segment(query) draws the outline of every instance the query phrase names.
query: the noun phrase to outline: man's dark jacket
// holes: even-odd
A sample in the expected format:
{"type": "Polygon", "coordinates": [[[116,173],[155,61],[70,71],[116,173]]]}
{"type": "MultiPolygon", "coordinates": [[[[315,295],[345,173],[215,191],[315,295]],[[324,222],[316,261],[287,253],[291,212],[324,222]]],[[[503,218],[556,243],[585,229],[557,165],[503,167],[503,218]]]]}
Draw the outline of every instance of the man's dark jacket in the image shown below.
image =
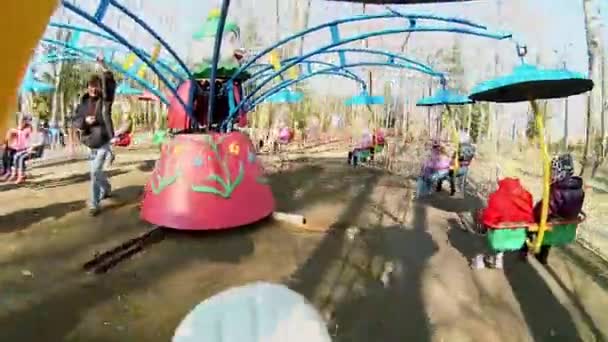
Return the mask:
{"type": "Polygon", "coordinates": [[[114,97],[115,81],[111,72],[104,72],[103,76],[104,80],[104,85],[103,96],[96,97],[92,97],[86,94],[81,98],[81,102],[77,108],[74,123],[74,127],[81,130],[81,139],[83,144],[93,149],[99,148],[109,143],[114,136],[114,129],[112,120],[111,109],[114,97]],[[91,114],[93,112],[97,120],[92,124],[88,124],[85,120],[86,116],[91,114]]]}

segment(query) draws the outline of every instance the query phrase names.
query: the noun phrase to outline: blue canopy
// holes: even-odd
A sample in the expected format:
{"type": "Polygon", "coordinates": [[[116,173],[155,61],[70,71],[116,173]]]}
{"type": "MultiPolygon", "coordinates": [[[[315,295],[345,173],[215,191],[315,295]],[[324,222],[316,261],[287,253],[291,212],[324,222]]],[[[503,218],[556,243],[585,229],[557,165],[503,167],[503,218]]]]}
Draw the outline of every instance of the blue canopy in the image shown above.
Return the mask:
{"type": "Polygon", "coordinates": [[[32,77],[26,77],[20,89],[20,93],[48,93],[54,91],[55,89],[54,85],[38,81],[32,77]]]}
{"type": "Polygon", "coordinates": [[[268,97],[264,102],[275,103],[298,103],[303,100],[304,94],[301,92],[296,91],[294,92],[287,89],[284,89],[268,97]]]}
{"type": "Polygon", "coordinates": [[[580,94],[588,91],[592,89],[594,85],[592,80],[587,78],[583,74],[563,69],[541,69],[533,65],[527,64],[523,64],[514,68],[512,73],[498,78],[485,81],[474,87],[469,97],[475,101],[504,102],[517,102],[538,99],[543,99],[560,98],[580,94]]]}
{"type": "Polygon", "coordinates": [[[344,104],[347,106],[368,105],[381,105],[385,104],[383,96],[370,96],[365,90],[358,95],[356,95],[346,100],[344,104]]]}
{"type": "Polygon", "coordinates": [[[459,105],[470,104],[475,102],[465,95],[458,94],[447,89],[440,89],[437,93],[431,96],[420,99],[416,104],[418,106],[426,106],[449,105],[459,105]]]}
{"type": "Polygon", "coordinates": [[[116,94],[119,95],[134,96],[138,96],[143,94],[142,90],[131,87],[128,83],[124,81],[120,83],[116,89],[116,94]]]}

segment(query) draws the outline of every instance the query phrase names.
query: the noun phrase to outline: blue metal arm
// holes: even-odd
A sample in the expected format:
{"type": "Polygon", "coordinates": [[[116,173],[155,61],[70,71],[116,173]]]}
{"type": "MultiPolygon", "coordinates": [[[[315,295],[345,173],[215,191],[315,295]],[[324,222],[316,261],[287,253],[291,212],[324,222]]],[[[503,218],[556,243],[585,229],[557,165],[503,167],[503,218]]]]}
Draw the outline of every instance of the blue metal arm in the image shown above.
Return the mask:
{"type": "MultiPolygon", "coordinates": [[[[374,32],[370,32],[352,37],[335,43],[332,43],[295,58],[291,61],[281,66],[282,67],[272,75],[267,77],[260,82],[255,89],[244,98],[243,102],[236,106],[235,110],[239,110],[242,103],[247,102],[263,87],[279,75],[300,62],[318,54],[323,53],[335,47],[375,36],[397,34],[407,32],[443,32],[447,30],[445,29],[418,27],[413,28],[397,29],[389,30],[385,30],[374,32]]],[[[453,32],[487,37],[491,38],[500,39],[499,36],[489,33],[482,33],[465,29],[453,28],[451,29],[447,29],[448,32],[453,32]]],[[[235,112],[231,112],[232,115],[235,112]]]]}
{"type": "Polygon", "coordinates": [[[125,7],[114,0],[109,0],[109,3],[124,13],[132,19],[154,37],[173,57],[181,67],[186,74],[187,74],[189,79],[194,79],[193,75],[191,74],[189,69],[186,65],[168,43],[163,39],[142,20],[130,11],[125,7]]]}
{"type": "MultiPolygon", "coordinates": [[[[68,24],[56,23],[53,22],[48,25],[53,27],[71,30],[77,32],[83,32],[115,43],[119,43],[117,40],[110,36],[97,31],[78,26],[68,24]]],[[[169,66],[167,63],[160,59],[155,62],[158,64],[169,73],[178,80],[178,84],[184,81],[185,77],[181,74],[169,66]]],[[[102,50],[107,51],[124,52],[116,48],[107,46],[102,47],[96,46],[87,46],[83,49],[104,49],[102,50]]],[[[137,49],[140,53],[144,55],[149,59],[152,57],[142,49],[137,49]]]]}
{"type": "MultiPolygon", "coordinates": [[[[402,61],[419,67],[427,70],[432,73],[436,73],[436,71],[430,66],[415,60],[387,51],[368,49],[347,48],[345,49],[332,49],[319,53],[319,55],[323,54],[340,53],[361,53],[386,57],[389,63],[393,63],[396,61],[402,61]]],[[[267,64],[258,64],[253,66],[257,69],[261,66],[262,68],[251,75],[251,77],[247,82],[253,82],[262,75],[266,74],[268,70],[273,68],[267,64]]],[[[298,63],[301,64],[311,64],[309,63],[322,64],[328,66],[335,66],[335,64],[318,61],[309,61],[305,60],[298,63]]],[[[283,60],[280,64],[291,62],[299,57],[293,57],[283,60]]]]}
{"type": "MultiPolygon", "coordinates": [[[[319,55],[323,54],[342,53],[356,53],[374,55],[386,57],[389,62],[399,61],[404,62],[409,64],[413,64],[421,68],[426,69],[431,72],[435,72],[432,67],[419,61],[388,51],[378,50],[366,48],[337,48],[321,52],[319,55]]],[[[286,62],[292,61],[298,57],[291,57],[286,60],[286,62]]]]}
{"type": "MultiPolygon", "coordinates": [[[[411,24],[418,20],[428,20],[454,24],[465,26],[461,28],[450,28],[440,29],[436,28],[432,31],[437,31],[465,33],[478,35],[496,39],[503,39],[510,38],[512,34],[485,32],[480,32],[480,30],[488,30],[485,26],[473,23],[467,20],[456,18],[444,17],[432,15],[405,14],[392,10],[392,12],[374,15],[360,15],[327,22],[302,31],[285,38],[266,48],[261,51],[242,65],[234,75],[232,79],[236,79],[241,73],[255,63],[261,58],[275,49],[293,40],[314,32],[347,23],[370,20],[394,18],[402,18],[408,20],[410,26],[408,30],[400,30],[392,33],[418,32],[431,31],[430,29],[422,30],[411,24]]],[[[348,39],[349,43],[363,38],[348,39]]],[[[381,33],[369,36],[370,37],[383,34],[381,33]]],[[[386,30],[384,32],[390,32],[396,30],[386,30]]]]}
{"type": "MultiPolygon", "coordinates": [[[[294,84],[308,79],[315,76],[325,74],[329,72],[341,70],[343,68],[368,67],[372,66],[389,67],[413,70],[426,74],[433,77],[443,77],[443,73],[432,72],[412,66],[400,64],[395,64],[376,62],[363,62],[359,63],[355,63],[342,66],[335,66],[310,73],[302,75],[296,79],[292,80],[286,80],[272,87],[254,100],[252,102],[252,106],[257,105],[265,99],[279,91],[294,84]]],[[[238,108],[243,105],[247,105],[244,101],[239,104],[238,108]]]]}
{"type": "MultiPolygon", "coordinates": [[[[193,113],[191,103],[186,104],[182,97],[178,95],[176,88],[172,86],[167,79],[149,59],[123,37],[103,23],[95,19],[95,18],[76,6],[65,0],[61,0],[64,7],[85,19],[98,27],[110,35],[122,45],[126,47],[134,53],[138,57],[155,73],[156,73],[160,80],[171,92],[183,107],[191,119],[196,122],[197,121],[193,113]]],[[[191,102],[189,98],[185,101],[191,102]]]]}
{"type": "MultiPolygon", "coordinates": [[[[169,103],[163,94],[158,91],[155,87],[145,80],[137,76],[136,74],[124,69],[118,64],[111,61],[106,61],[109,67],[132,79],[158,97],[163,103],[167,104],[169,103]]],[[[80,48],[74,47],[69,44],[62,41],[44,38],[42,41],[51,44],[63,47],[69,50],[74,51],[90,59],[95,60],[97,56],[93,53],[80,48]]]]}
{"type": "MultiPolygon", "coordinates": [[[[168,62],[164,60],[159,58],[156,63],[170,74],[180,83],[189,77],[185,74],[183,74],[171,67],[168,62]]],[[[125,51],[115,47],[86,46],[82,48],[89,50],[89,49],[96,50],[102,49],[109,52],[114,53],[119,53],[123,54],[130,51],[125,51]]],[[[151,55],[141,49],[137,49],[144,55],[151,60],[151,55]]]]}
{"type": "MultiPolygon", "coordinates": [[[[273,70],[272,65],[268,64],[259,64],[255,67],[261,67],[261,70],[257,71],[252,77],[244,82],[243,85],[247,85],[253,82],[255,82],[256,78],[273,70]]],[[[337,66],[336,65],[325,61],[307,60],[308,61],[303,61],[299,64],[304,64],[308,66],[317,65],[321,65],[331,67],[337,66]]],[[[353,72],[347,69],[342,70],[346,74],[350,75],[354,79],[355,79],[360,83],[366,84],[364,80],[358,76],[353,72]]]]}
{"type": "MultiPolygon", "coordinates": [[[[358,83],[361,87],[363,90],[367,89],[367,85],[365,81],[361,78],[355,74],[351,72],[345,72],[350,70],[339,69],[333,70],[332,69],[332,68],[329,68],[325,70],[320,70],[318,74],[316,75],[325,75],[336,76],[349,79],[354,81],[358,83]]],[[[290,80],[286,80],[279,83],[281,83],[285,82],[290,80]]],[[[302,75],[307,75],[310,73],[305,73],[302,75]]]]}
{"type": "Polygon", "coordinates": [[[118,43],[118,41],[111,36],[98,31],[83,27],[74,25],[54,22],[50,22],[47,26],[52,27],[63,29],[74,31],[78,31],[93,35],[94,36],[105,39],[106,40],[118,43]]]}

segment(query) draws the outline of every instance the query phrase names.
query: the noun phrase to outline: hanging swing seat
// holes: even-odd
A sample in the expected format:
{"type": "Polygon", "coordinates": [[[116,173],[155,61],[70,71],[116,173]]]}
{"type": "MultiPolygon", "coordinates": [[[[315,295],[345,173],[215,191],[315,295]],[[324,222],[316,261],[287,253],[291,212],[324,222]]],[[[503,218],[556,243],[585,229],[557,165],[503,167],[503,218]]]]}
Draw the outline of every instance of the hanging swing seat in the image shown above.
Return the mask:
{"type": "MultiPolygon", "coordinates": [[[[533,233],[538,231],[539,227],[537,223],[506,222],[495,226],[489,226],[487,237],[490,249],[495,252],[501,252],[519,250],[526,243],[527,233],[533,233]]],[[[548,246],[562,246],[572,243],[576,240],[577,226],[585,220],[585,216],[581,215],[577,220],[552,220],[548,222],[542,244],[548,246]]]]}
{"type": "Polygon", "coordinates": [[[385,144],[383,143],[381,144],[376,144],[374,147],[374,151],[375,153],[379,153],[383,152],[384,148],[385,148],[385,144]]]}
{"type": "Polygon", "coordinates": [[[359,162],[364,162],[371,158],[372,155],[371,150],[370,148],[366,148],[364,149],[356,149],[354,152],[355,157],[357,157],[359,162]]]}

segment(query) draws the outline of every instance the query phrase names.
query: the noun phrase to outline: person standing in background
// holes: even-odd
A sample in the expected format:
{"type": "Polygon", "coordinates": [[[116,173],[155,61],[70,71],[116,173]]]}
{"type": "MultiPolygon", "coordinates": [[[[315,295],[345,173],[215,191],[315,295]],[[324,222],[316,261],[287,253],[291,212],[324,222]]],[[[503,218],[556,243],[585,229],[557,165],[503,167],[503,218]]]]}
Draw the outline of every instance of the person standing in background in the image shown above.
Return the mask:
{"type": "Polygon", "coordinates": [[[76,112],[76,116],[73,126],[81,131],[81,142],[90,149],[91,155],[90,167],[91,177],[91,189],[89,205],[90,216],[96,216],[100,211],[100,204],[101,200],[109,197],[111,193],[111,186],[103,168],[107,159],[111,157],[111,146],[114,140],[114,129],[112,120],[111,109],[113,103],[116,84],[112,73],[106,68],[102,58],[98,58],[98,62],[103,69],[102,75],[93,75],[88,82],[87,92],[83,96],[76,112]]]}

